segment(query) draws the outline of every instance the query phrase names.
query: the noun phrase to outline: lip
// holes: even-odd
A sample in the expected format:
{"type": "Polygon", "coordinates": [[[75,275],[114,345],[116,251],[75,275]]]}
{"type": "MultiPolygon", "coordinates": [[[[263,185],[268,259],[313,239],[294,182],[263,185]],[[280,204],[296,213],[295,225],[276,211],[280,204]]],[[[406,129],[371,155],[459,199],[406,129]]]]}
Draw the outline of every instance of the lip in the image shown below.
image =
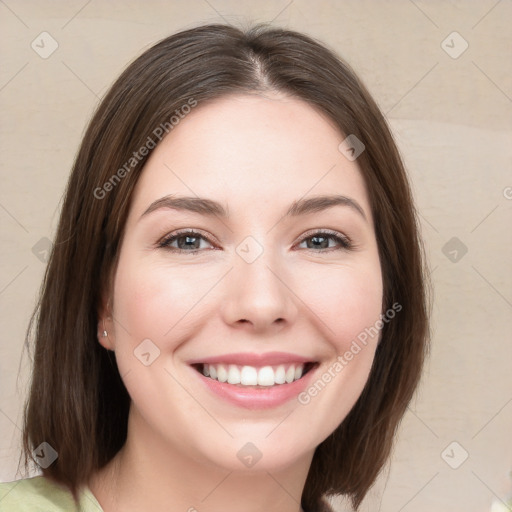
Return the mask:
{"type": "Polygon", "coordinates": [[[269,352],[264,354],[250,353],[234,353],[199,359],[188,361],[188,365],[201,364],[231,364],[243,366],[245,365],[258,367],[263,366],[273,366],[281,364],[291,364],[295,363],[304,364],[310,362],[316,362],[311,358],[306,358],[302,356],[294,354],[282,352],[269,352]]]}
{"type": "Polygon", "coordinates": [[[299,379],[291,383],[280,384],[269,387],[242,386],[223,383],[205,376],[192,366],[190,367],[193,373],[200,380],[207,390],[223,400],[241,408],[256,410],[262,410],[276,408],[295,398],[308,387],[319,365],[317,363],[304,375],[299,379]]]}

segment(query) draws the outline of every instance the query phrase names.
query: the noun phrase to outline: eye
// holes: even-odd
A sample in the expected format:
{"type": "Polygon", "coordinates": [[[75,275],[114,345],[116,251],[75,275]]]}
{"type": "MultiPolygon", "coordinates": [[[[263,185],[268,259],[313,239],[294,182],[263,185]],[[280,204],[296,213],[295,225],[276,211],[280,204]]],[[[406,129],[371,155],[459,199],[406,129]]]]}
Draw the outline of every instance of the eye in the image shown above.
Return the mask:
{"type": "Polygon", "coordinates": [[[348,250],[353,248],[353,245],[350,239],[346,236],[334,231],[325,230],[316,232],[302,239],[302,240],[299,244],[306,243],[306,248],[315,252],[331,252],[331,250],[348,250]],[[334,241],[339,247],[337,248],[330,245],[330,241],[334,241]],[[319,251],[315,249],[330,249],[327,251],[319,251]]]}
{"type": "MultiPolygon", "coordinates": [[[[178,232],[172,233],[166,236],[157,244],[159,248],[164,248],[173,252],[194,254],[198,254],[206,248],[201,246],[201,241],[205,241],[211,245],[213,244],[208,237],[197,231],[191,230],[183,230],[178,232]]],[[[351,240],[346,236],[334,231],[323,230],[315,232],[303,238],[299,244],[307,243],[305,248],[314,252],[330,252],[334,250],[349,250],[353,248],[351,240]],[[330,244],[332,240],[337,247],[330,244]]]]}
{"type": "Polygon", "coordinates": [[[201,241],[205,241],[212,245],[212,242],[204,235],[196,231],[190,230],[181,230],[183,231],[176,232],[166,236],[158,243],[158,247],[167,249],[176,252],[198,254],[205,247],[201,247],[201,241]]]}

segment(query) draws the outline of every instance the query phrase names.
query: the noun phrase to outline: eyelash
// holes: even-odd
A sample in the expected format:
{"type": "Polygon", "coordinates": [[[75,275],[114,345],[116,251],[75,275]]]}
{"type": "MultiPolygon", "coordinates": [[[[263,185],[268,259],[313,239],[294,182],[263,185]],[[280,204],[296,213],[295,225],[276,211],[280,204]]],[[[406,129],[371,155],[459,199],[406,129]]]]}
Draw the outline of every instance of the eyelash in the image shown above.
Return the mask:
{"type": "MultiPolygon", "coordinates": [[[[334,240],[341,246],[338,248],[329,248],[320,251],[313,249],[305,249],[314,253],[323,252],[330,252],[340,250],[351,250],[355,248],[352,242],[346,235],[342,235],[334,231],[326,230],[321,230],[308,234],[297,243],[300,244],[308,240],[319,236],[334,240]]],[[[163,248],[178,253],[184,253],[196,255],[200,253],[203,249],[186,250],[169,246],[170,244],[180,238],[186,235],[191,235],[195,238],[201,238],[214,245],[210,238],[197,231],[191,230],[182,230],[166,236],[157,244],[159,248],[163,248]]]]}

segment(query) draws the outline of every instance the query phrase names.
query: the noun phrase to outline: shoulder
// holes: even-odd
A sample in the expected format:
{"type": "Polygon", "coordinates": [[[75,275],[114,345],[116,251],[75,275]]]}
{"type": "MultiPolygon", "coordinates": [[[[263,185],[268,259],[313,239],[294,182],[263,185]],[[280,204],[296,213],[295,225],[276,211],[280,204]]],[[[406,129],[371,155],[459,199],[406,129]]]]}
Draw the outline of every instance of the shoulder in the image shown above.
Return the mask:
{"type": "Polygon", "coordinates": [[[69,489],[43,476],[37,476],[10,482],[0,483],[0,512],[69,512],[73,511],[82,512],[102,512],[101,508],[87,488],[83,490],[80,496],[80,503],[78,508],[69,489]]]}
{"type": "Polygon", "coordinates": [[[32,512],[43,510],[50,512],[73,511],[76,507],[70,491],[47,478],[43,476],[38,476],[6,483],[0,483],[0,512],[32,512]]]}

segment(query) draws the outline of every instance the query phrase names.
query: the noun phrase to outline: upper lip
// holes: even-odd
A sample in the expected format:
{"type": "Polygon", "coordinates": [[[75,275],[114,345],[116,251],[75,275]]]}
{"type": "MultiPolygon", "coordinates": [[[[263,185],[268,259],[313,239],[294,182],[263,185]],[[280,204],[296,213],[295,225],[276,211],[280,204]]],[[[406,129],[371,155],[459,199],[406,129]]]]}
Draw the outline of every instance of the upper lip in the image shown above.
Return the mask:
{"type": "Polygon", "coordinates": [[[269,352],[264,354],[252,353],[237,353],[227,354],[192,360],[187,363],[191,365],[198,364],[231,364],[243,366],[269,366],[283,364],[290,364],[297,363],[301,364],[315,361],[313,359],[290,353],[280,352],[269,352]]]}

